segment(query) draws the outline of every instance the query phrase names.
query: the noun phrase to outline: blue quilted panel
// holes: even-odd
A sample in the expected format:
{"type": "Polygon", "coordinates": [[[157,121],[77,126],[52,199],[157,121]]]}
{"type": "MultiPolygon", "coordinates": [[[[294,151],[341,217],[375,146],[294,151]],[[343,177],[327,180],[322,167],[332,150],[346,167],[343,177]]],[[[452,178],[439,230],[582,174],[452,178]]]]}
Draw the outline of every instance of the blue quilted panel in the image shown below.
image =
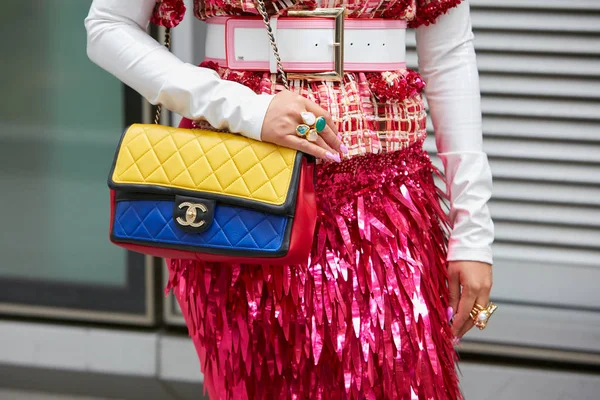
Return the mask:
{"type": "Polygon", "coordinates": [[[248,250],[271,252],[279,250],[282,244],[286,228],[288,218],[284,216],[278,216],[236,207],[216,205],[213,223],[206,231],[199,233],[184,232],[175,225],[172,216],[174,201],[161,201],[139,200],[137,201],[121,201],[117,203],[113,231],[116,238],[134,240],[147,241],[153,243],[175,244],[193,246],[198,246],[204,248],[248,250]]]}

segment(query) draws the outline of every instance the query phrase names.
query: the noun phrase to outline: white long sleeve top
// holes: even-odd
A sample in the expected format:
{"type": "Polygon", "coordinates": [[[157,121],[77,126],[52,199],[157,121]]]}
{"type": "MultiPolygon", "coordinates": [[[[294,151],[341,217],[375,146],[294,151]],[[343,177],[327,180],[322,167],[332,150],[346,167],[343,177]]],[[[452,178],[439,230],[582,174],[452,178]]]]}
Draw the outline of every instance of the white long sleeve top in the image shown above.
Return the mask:
{"type": "MultiPolygon", "coordinates": [[[[487,204],[492,192],[492,179],[487,157],[482,148],[482,128],[479,83],[468,2],[464,3],[440,16],[434,25],[418,27],[416,33],[420,72],[427,83],[426,94],[434,126],[438,154],[443,162],[450,201],[450,220],[453,226],[449,241],[448,261],[468,260],[492,263],[491,245],[493,241],[494,229],[487,204]]],[[[273,96],[256,93],[247,87],[238,83],[220,79],[215,71],[183,62],[146,33],[156,0],[94,0],[85,23],[87,31],[87,50],[89,58],[98,65],[138,92],[152,104],[161,104],[170,110],[190,119],[204,119],[216,128],[229,130],[260,141],[263,120],[273,96]]]]}

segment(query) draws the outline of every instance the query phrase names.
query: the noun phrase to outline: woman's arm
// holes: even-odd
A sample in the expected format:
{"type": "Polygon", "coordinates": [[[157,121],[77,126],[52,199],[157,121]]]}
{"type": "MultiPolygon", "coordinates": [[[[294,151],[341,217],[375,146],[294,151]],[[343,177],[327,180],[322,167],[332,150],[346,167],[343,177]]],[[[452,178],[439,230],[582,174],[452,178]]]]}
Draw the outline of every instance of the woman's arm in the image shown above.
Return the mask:
{"type": "Polygon", "coordinates": [[[87,50],[90,59],[138,92],[153,104],[159,104],[192,120],[204,119],[217,129],[225,129],[252,138],[299,150],[319,158],[340,162],[339,151],[348,152],[337,136],[337,130],[329,114],[315,103],[299,95],[284,90],[276,95],[257,94],[242,84],[221,79],[215,71],[184,63],[148,35],[146,31],[157,0],[94,0],[85,23],[88,37],[87,50]],[[300,123],[300,113],[307,110],[326,118],[328,125],[314,144],[295,135],[296,126],[300,123]]]}
{"type": "Polygon", "coordinates": [[[425,91],[435,131],[436,143],[440,157],[443,161],[451,204],[450,218],[453,225],[449,246],[448,260],[468,260],[492,263],[491,245],[493,241],[494,229],[487,204],[492,192],[492,177],[487,157],[482,148],[482,124],[479,82],[468,3],[465,0],[462,4],[438,18],[435,24],[417,28],[417,48],[419,59],[419,69],[427,84],[425,91]]]}
{"type": "Polygon", "coordinates": [[[438,18],[435,24],[417,28],[417,48],[421,73],[427,82],[426,95],[434,125],[438,153],[444,164],[448,192],[451,202],[450,217],[453,227],[449,241],[448,266],[450,316],[456,314],[452,327],[453,333],[459,338],[475,325],[468,315],[476,302],[486,307],[489,301],[492,279],[492,255],[491,246],[494,236],[494,229],[487,203],[492,193],[492,177],[487,157],[482,148],[482,124],[479,82],[468,2],[464,2],[438,18]]]}
{"type": "Polygon", "coordinates": [[[241,84],[220,79],[215,71],[185,63],[180,60],[147,34],[146,30],[157,0],[94,0],[85,23],[87,31],[87,51],[90,59],[138,92],[153,104],[159,104],[190,119],[205,119],[213,126],[220,129],[226,129],[260,141],[264,118],[273,96],[269,95],[259,95],[241,84]]]}

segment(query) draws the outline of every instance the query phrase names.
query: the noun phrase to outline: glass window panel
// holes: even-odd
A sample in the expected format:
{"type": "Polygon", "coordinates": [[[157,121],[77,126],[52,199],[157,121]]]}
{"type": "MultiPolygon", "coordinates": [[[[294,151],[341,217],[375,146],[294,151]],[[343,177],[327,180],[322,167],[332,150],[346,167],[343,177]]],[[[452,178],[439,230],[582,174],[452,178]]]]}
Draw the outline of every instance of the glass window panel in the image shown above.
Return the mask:
{"type": "Polygon", "coordinates": [[[89,61],[86,54],[86,36],[84,21],[91,2],[76,0],[9,0],[2,3],[3,14],[11,16],[2,21],[0,49],[3,55],[0,67],[0,139],[0,179],[1,195],[0,220],[4,226],[0,248],[0,278],[24,278],[99,285],[122,286],[126,284],[126,252],[108,242],[109,200],[106,182],[113,153],[124,124],[124,89],[119,81],[89,61]]]}

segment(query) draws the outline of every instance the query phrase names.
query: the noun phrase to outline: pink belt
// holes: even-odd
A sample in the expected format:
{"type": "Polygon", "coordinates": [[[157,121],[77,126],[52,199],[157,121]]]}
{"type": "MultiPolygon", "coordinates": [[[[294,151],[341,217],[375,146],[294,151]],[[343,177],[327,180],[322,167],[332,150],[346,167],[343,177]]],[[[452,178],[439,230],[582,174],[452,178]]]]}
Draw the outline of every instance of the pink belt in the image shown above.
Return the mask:
{"type": "MultiPolygon", "coordinates": [[[[315,11],[304,11],[289,17],[271,18],[271,25],[275,35],[284,70],[288,73],[288,78],[305,77],[306,73],[331,72],[341,76],[344,71],[363,72],[397,70],[406,68],[406,52],[405,48],[406,22],[401,20],[379,19],[345,19],[339,15],[332,18],[309,16],[315,11]]],[[[251,70],[276,72],[276,64],[269,39],[262,19],[250,17],[214,17],[207,20],[206,53],[206,60],[216,62],[222,66],[237,70],[251,70]]]]}

